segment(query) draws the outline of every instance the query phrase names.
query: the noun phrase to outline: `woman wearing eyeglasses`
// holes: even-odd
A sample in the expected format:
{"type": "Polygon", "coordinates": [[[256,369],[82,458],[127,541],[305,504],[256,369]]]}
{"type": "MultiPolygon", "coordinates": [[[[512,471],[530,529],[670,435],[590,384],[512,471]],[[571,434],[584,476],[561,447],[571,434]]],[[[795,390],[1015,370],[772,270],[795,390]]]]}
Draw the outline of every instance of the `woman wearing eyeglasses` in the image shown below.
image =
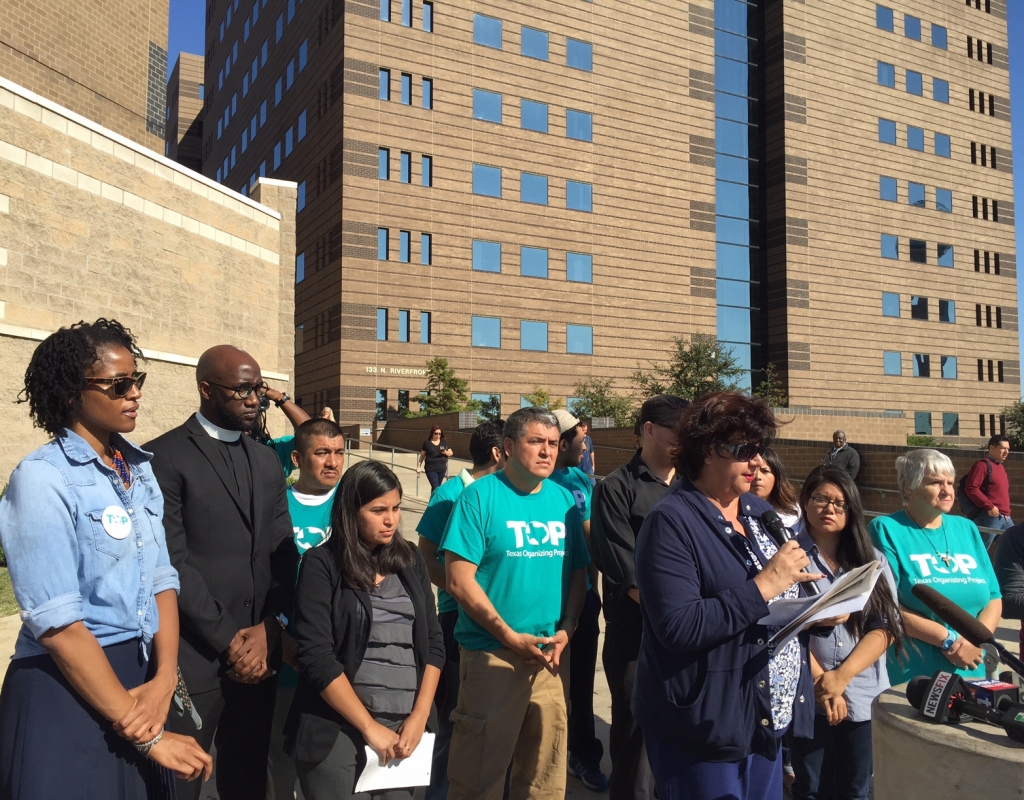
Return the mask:
{"type": "Polygon", "coordinates": [[[919,675],[932,675],[939,670],[955,670],[967,677],[984,677],[983,652],[944,624],[911,593],[912,586],[919,583],[930,586],[956,603],[994,632],[1001,617],[1002,605],[1000,588],[977,526],[969,519],[949,514],[955,498],[955,473],[953,464],[947,456],[934,449],[919,449],[897,458],[898,487],[905,508],[889,516],[876,518],[867,526],[874,544],[887,558],[894,576],[906,635],[910,639],[907,656],[901,661],[891,657],[886,661],[889,678],[894,686],[919,675]]]}
{"type": "Polygon", "coordinates": [[[23,396],[35,424],[54,438],[20,462],[0,503],[0,533],[23,623],[0,695],[0,796],[7,798],[64,797],[131,800],[173,796],[173,783],[165,768],[187,780],[210,775],[212,760],[191,737],[178,736],[162,730],[177,682],[178,615],[177,606],[178,577],[169,560],[162,523],[163,501],[146,453],[125,438],[135,427],[145,374],[135,371],[140,353],[129,331],[113,320],[100,319],[58,330],[37,346],[26,372],[23,396]]]}
{"type": "Polygon", "coordinates": [[[813,736],[814,699],[805,633],[778,649],[767,643],[773,631],[758,623],[775,599],[799,596],[799,583],[819,579],[803,549],[794,541],[778,547],[757,521],[772,506],[749,492],[762,456],[777,432],[777,422],[766,401],[733,392],[718,392],[701,398],[686,409],[677,429],[679,452],[676,465],[683,478],[648,515],[638,536],[636,567],[643,618],[643,635],[634,691],[634,714],[642,730],[661,800],[710,800],[723,797],[752,800],[782,797],[781,737],[792,727],[795,736],[813,736]]]}
{"type": "Polygon", "coordinates": [[[884,576],[876,584],[865,608],[842,623],[810,637],[811,667],[818,704],[813,739],[795,738],[791,744],[796,779],[792,789],[794,800],[815,800],[832,797],[836,800],[867,800],[872,770],[871,702],[890,685],[886,673],[886,649],[891,646],[898,657],[903,651],[903,635],[892,577],[883,554],[875,550],[867,533],[863,509],[858,490],[846,470],[826,466],[815,471],[803,484],[799,501],[804,513],[807,541],[801,541],[811,555],[815,570],[824,574],[822,591],[843,573],[876,560],[883,564],[884,576]]]}

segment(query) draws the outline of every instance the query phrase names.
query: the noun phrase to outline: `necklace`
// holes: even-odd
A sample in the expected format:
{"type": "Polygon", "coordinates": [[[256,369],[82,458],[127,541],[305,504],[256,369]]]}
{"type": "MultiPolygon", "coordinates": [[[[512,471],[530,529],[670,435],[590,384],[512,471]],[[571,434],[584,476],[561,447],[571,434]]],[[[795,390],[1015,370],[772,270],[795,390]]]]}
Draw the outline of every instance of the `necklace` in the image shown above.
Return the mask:
{"type": "Polygon", "coordinates": [[[948,538],[944,528],[944,520],[940,521],[940,530],[943,536],[945,548],[945,553],[940,553],[938,549],[932,541],[928,532],[930,530],[922,526],[908,514],[908,517],[925,533],[929,546],[933,549],[935,556],[941,560],[947,568],[951,567],[953,562],[948,543],[948,538]]]}
{"type": "Polygon", "coordinates": [[[113,467],[126,490],[130,489],[131,477],[129,468],[122,454],[118,449],[111,447],[113,467]]]}

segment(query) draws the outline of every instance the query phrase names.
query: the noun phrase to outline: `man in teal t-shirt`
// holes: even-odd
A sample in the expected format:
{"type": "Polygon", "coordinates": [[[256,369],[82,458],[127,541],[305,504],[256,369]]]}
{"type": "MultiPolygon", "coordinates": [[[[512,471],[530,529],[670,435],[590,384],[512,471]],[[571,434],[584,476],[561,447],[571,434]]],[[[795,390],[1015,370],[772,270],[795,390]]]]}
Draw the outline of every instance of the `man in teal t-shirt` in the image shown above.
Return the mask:
{"type": "Polygon", "coordinates": [[[477,480],[504,467],[503,424],[499,421],[488,421],[479,425],[471,436],[469,448],[473,464],[472,469],[463,469],[459,475],[443,483],[434,491],[418,525],[419,547],[425,561],[433,584],[438,587],[438,616],[444,637],[445,662],[435,695],[439,727],[435,739],[432,759],[431,782],[427,790],[425,800],[445,800],[448,789],[447,775],[449,748],[453,728],[450,717],[458,698],[459,676],[459,649],[453,633],[458,619],[458,605],[445,589],[446,579],[443,559],[438,556],[438,549],[449,517],[456,501],[465,488],[477,480]]]}
{"type": "MultiPolygon", "coordinates": [[[[301,560],[305,552],[324,543],[330,538],[333,501],[344,465],[345,443],[343,432],[333,421],[317,417],[302,423],[296,430],[291,460],[299,472],[299,479],[286,491],[295,542],[301,560]]],[[[298,674],[294,668],[296,647],[294,638],[286,631],[281,634],[282,651],[285,663],[280,667],[268,763],[268,786],[274,786],[274,797],[294,797],[297,778],[294,760],[284,753],[284,726],[298,683],[298,674]]]]}
{"type": "Polygon", "coordinates": [[[451,514],[439,549],[445,554],[448,589],[460,606],[455,635],[462,649],[459,700],[451,716],[455,724],[449,759],[449,800],[476,800],[481,797],[500,796],[508,765],[512,762],[510,796],[561,796],[565,793],[567,716],[565,690],[560,667],[562,654],[575,630],[586,593],[585,569],[589,562],[579,512],[572,494],[548,479],[555,466],[559,447],[559,423],[549,410],[531,407],[514,412],[504,426],[504,448],[507,459],[504,471],[477,480],[463,491],[451,514]]]}

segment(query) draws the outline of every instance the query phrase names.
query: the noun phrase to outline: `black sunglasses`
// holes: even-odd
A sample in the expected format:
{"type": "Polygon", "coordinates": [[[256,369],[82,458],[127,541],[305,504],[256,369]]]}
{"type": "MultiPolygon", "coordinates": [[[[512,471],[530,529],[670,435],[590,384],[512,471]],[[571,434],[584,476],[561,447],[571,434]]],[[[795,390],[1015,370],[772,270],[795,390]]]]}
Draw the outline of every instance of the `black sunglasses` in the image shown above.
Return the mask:
{"type": "Polygon", "coordinates": [[[742,443],[731,445],[720,443],[717,446],[721,454],[730,454],[736,461],[749,461],[758,456],[764,456],[766,449],[764,445],[753,443],[742,443]]]}
{"type": "Polygon", "coordinates": [[[262,397],[270,387],[269,385],[262,381],[256,384],[252,384],[248,382],[244,382],[234,387],[221,384],[210,381],[206,381],[214,386],[225,389],[231,392],[239,399],[246,399],[252,395],[254,391],[262,397]]]}
{"type": "Polygon", "coordinates": [[[134,385],[141,390],[146,379],[148,373],[142,372],[133,375],[114,378],[101,378],[85,377],[88,382],[112,387],[116,397],[121,398],[126,397],[134,385]]]}

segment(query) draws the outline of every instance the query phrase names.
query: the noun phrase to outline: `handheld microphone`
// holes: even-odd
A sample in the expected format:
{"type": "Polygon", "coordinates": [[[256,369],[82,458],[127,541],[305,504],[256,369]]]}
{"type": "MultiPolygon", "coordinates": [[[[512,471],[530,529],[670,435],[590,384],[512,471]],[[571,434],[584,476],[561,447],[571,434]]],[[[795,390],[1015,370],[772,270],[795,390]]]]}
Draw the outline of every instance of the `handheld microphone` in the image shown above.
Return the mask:
{"type": "Polygon", "coordinates": [[[955,724],[968,717],[1003,728],[1009,738],[1024,743],[1024,705],[1012,702],[1009,698],[1001,698],[996,709],[977,703],[968,684],[956,673],[940,671],[932,678],[921,676],[914,678],[907,684],[906,695],[909,703],[918,710],[925,719],[938,724],[955,724]]]}
{"type": "MultiPolygon", "coordinates": [[[[795,538],[790,530],[786,528],[778,514],[773,510],[769,510],[762,513],[758,518],[760,523],[780,548],[787,542],[795,538]]],[[[820,588],[813,582],[805,582],[801,584],[807,594],[811,596],[820,595],[820,588]]],[[[802,571],[806,573],[810,572],[810,567],[805,567],[802,571]]]]}
{"type": "Polygon", "coordinates": [[[1001,661],[1012,669],[1019,675],[1024,676],[1024,663],[1006,649],[1003,645],[996,641],[992,633],[978,620],[952,601],[928,585],[918,583],[912,587],[912,594],[923,603],[944,622],[975,646],[980,647],[987,645],[996,650],[1001,661]]]}

